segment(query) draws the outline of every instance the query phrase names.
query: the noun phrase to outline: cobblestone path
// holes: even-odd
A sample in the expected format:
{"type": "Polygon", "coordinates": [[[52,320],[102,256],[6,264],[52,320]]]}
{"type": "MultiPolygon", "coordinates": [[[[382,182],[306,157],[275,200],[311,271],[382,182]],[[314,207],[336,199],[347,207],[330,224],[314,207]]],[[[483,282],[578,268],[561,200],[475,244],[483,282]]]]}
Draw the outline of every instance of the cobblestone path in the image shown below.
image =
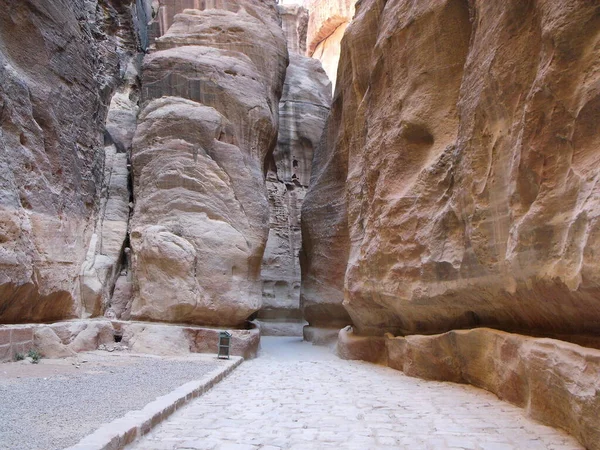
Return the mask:
{"type": "Polygon", "coordinates": [[[130,448],[142,450],[191,449],[262,449],[266,450],[285,449],[437,449],[530,450],[543,449],[561,450],[582,448],[575,440],[561,431],[540,424],[524,417],[522,410],[499,400],[492,394],[469,386],[425,381],[405,376],[400,372],[368,363],[339,360],[325,349],[301,342],[293,338],[263,338],[263,351],[259,358],[245,362],[227,378],[207,393],[174,415],[130,448]]]}

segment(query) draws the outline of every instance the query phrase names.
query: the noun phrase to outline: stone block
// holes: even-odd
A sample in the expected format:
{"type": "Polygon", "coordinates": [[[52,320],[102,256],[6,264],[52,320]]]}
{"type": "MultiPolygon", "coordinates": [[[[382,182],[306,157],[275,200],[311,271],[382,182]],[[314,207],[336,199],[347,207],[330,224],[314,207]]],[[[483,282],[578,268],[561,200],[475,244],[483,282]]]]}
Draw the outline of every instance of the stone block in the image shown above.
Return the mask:
{"type": "Polygon", "coordinates": [[[22,328],[13,328],[11,331],[11,339],[12,343],[19,343],[31,341],[33,340],[33,327],[24,327],[22,328]]]}
{"type": "Polygon", "coordinates": [[[0,362],[5,361],[11,360],[13,357],[13,355],[11,351],[11,346],[12,345],[9,344],[5,345],[0,345],[0,362]]]}
{"type": "Polygon", "coordinates": [[[9,329],[0,329],[0,346],[8,344],[10,344],[11,340],[11,330],[9,329]]]}

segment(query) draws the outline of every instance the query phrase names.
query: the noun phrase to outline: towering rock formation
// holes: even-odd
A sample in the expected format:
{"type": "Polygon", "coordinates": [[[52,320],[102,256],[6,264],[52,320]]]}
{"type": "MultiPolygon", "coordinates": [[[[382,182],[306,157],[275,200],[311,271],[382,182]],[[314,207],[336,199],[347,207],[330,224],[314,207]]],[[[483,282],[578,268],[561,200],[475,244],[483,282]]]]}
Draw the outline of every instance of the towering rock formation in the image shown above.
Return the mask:
{"type": "MultiPolygon", "coordinates": [[[[95,1],[87,0],[24,0],[16,2],[3,2],[0,14],[0,322],[40,321],[74,317],[84,313],[85,281],[80,287],[80,276],[86,255],[94,255],[98,248],[88,248],[94,234],[100,196],[108,182],[104,177],[113,156],[104,159],[103,137],[107,112],[114,89],[120,84],[128,64],[146,37],[144,29],[150,7],[146,1],[106,0],[95,1]]],[[[118,265],[121,241],[112,244],[106,264],[118,265]]],[[[98,313],[95,305],[90,305],[90,313],[98,313]]]]}
{"type": "Polygon", "coordinates": [[[260,267],[268,232],[268,206],[263,172],[266,156],[272,152],[277,136],[278,106],[288,60],[284,34],[280,26],[275,1],[241,0],[200,1],[199,8],[176,15],[166,34],[156,41],[157,51],[145,58],[142,88],[144,106],[140,114],[132,152],[135,206],[131,236],[135,294],[131,310],[131,318],[230,326],[239,325],[261,306],[261,290],[260,267]]]}
{"type": "MultiPolygon", "coordinates": [[[[330,83],[319,61],[291,52],[287,70],[283,94],[279,105],[280,125],[277,145],[267,167],[267,185],[270,210],[270,230],[262,265],[263,293],[263,307],[258,317],[263,320],[264,333],[301,333],[300,290],[301,277],[299,255],[301,247],[301,206],[309,183],[313,153],[323,130],[331,101],[330,92],[330,83]]],[[[305,9],[294,6],[279,6],[283,19],[283,28],[288,40],[288,49],[301,49],[305,46],[307,13],[305,9]]]]}
{"type": "Polygon", "coordinates": [[[279,5],[278,10],[282,18],[282,27],[285,34],[288,47],[288,52],[291,54],[305,55],[307,50],[307,30],[309,18],[308,9],[296,4],[294,5],[279,5]]]}
{"type": "Polygon", "coordinates": [[[441,332],[453,328],[483,326],[537,333],[596,333],[600,331],[600,270],[595,258],[600,250],[599,190],[600,146],[600,4],[588,1],[556,2],[437,0],[362,0],[344,38],[336,96],[323,143],[313,161],[313,184],[304,203],[303,222],[309,269],[303,278],[303,295],[324,306],[321,318],[325,320],[330,305],[344,303],[360,333],[375,334],[390,330],[396,334],[441,332]]]}
{"type": "Polygon", "coordinates": [[[308,26],[308,42],[307,47],[308,55],[321,61],[326,73],[332,82],[332,87],[335,88],[337,71],[340,57],[341,47],[341,41],[344,35],[346,29],[354,14],[356,0],[339,0],[335,1],[327,0],[308,0],[307,3],[310,14],[308,26]]]}

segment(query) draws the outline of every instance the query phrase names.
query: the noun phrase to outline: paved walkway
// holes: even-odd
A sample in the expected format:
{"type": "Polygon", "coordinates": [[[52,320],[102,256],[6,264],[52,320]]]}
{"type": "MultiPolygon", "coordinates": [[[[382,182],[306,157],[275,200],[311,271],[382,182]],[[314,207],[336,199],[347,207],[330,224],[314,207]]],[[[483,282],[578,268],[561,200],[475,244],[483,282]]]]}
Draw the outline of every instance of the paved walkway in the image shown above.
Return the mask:
{"type": "Polygon", "coordinates": [[[401,372],[367,363],[338,360],[325,349],[301,342],[296,338],[263,338],[261,357],[244,363],[226,379],[206,394],[174,415],[131,448],[143,450],[190,449],[261,449],[265,450],[286,449],[409,449],[413,450],[454,448],[492,450],[516,449],[523,450],[549,449],[553,450],[582,449],[575,440],[562,432],[539,424],[524,417],[522,410],[500,401],[492,394],[469,386],[425,381],[404,376],[401,372]]]}

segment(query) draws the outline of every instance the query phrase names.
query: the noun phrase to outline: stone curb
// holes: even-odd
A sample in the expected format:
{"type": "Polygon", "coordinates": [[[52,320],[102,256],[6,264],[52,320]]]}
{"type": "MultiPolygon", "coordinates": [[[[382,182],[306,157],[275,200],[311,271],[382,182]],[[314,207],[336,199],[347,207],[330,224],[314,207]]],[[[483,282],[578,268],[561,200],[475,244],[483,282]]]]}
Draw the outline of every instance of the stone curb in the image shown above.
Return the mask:
{"type": "Polygon", "coordinates": [[[217,369],[209,373],[199,380],[189,382],[146,405],[143,409],[129,412],[124,416],[101,426],[96,431],[82,439],[79,443],[64,450],[120,450],[140,437],[148,433],[153,428],[191,400],[198,397],[207,391],[223,379],[245,360],[241,357],[232,357],[226,367],[217,369]]]}

